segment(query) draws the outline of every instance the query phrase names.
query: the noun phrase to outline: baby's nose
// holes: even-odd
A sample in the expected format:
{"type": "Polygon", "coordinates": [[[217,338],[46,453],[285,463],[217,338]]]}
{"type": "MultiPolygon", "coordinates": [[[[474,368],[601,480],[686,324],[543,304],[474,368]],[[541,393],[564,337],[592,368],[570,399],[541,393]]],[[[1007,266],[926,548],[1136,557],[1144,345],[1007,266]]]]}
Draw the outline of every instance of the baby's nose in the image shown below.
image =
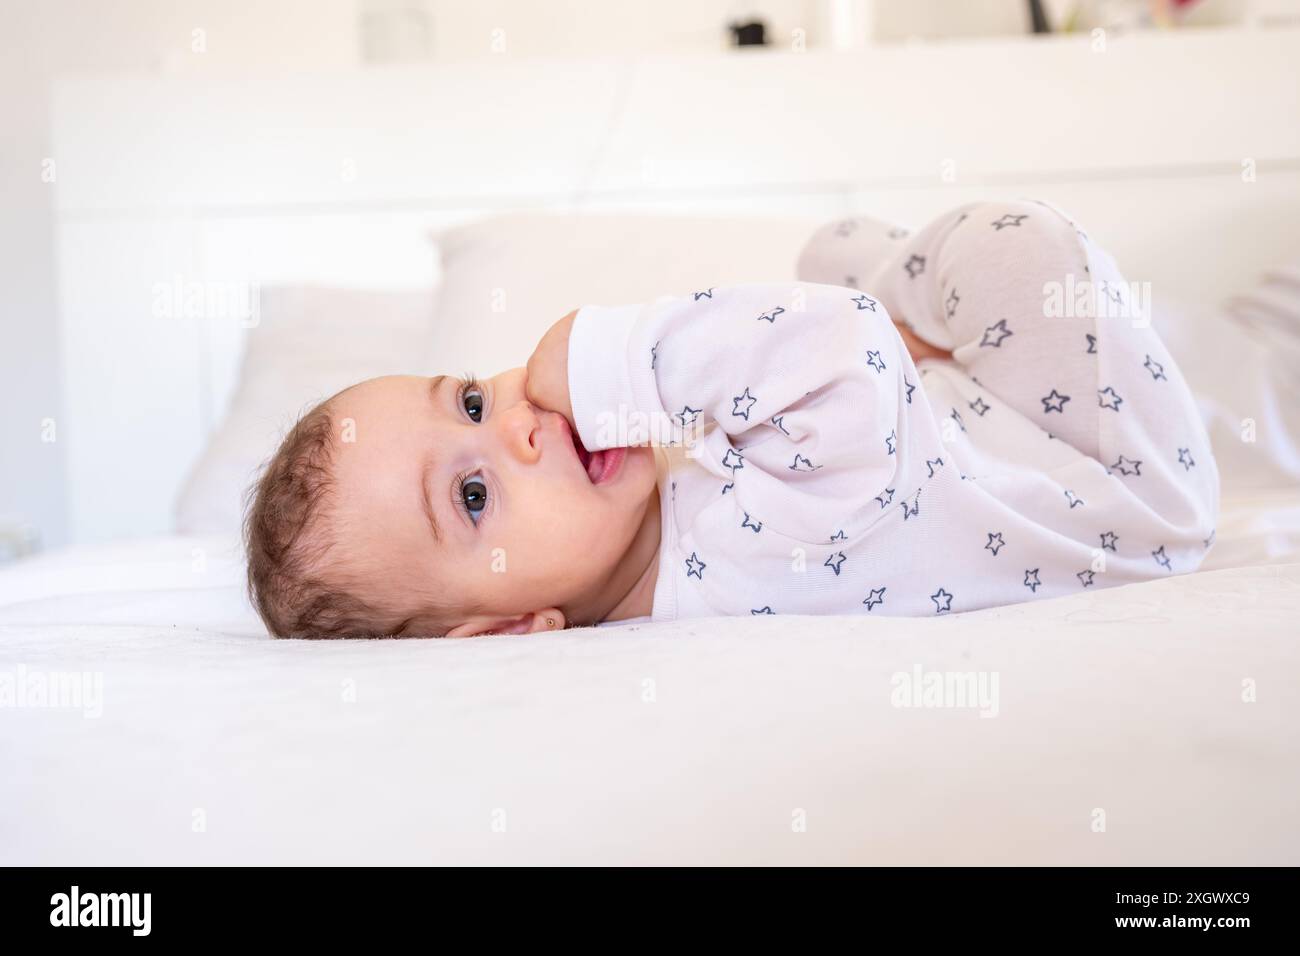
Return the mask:
{"type": "Polygon", "coordinates": [[[539,436],[541,429],[541,420],[536,407],[526,400],[520,400],[516,405],[512,406],[502,418],[507,443],[515,453],[525,460],[533,460],[540,451],[539,436]]]}

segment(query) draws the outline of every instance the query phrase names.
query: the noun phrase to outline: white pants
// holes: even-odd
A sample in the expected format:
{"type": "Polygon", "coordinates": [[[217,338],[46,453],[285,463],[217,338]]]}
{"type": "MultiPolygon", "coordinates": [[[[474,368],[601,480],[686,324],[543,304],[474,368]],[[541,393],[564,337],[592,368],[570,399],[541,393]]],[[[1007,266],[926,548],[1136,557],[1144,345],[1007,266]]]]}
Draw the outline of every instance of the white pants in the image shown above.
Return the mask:
{"type": "Polygon", "coordinates": [[[1075,553],[1067,570],[1086,586],[1195,570],[1212,541],[1219,496],[1219,477],[1206,433],[1189,388],[1149,321],[1149,298],[1140,284],[1129,285],[1112,260],[1067,215],[1045,203],[1018,200],[965,204],[914,232],[861,216],[829,223],[816,232],[799,258],[798,279],[858,288],[883,301],[892,318],[929,343],[952,352],[954,361],[926,359],[918,363],[923,387],[947,444],[966,475],[1033,523],[1042,537],[1092,543],[1095,561],[1081,568],[1075,553]],[[1045,501],[1033,474],[1049,477],[1069,506],[1045,501]],[[1121,574],[1102,582],[1108,559],[1121,574]],[[1110,481],[1095,481],[1096,463],[1102,465],[1110,481]]]}

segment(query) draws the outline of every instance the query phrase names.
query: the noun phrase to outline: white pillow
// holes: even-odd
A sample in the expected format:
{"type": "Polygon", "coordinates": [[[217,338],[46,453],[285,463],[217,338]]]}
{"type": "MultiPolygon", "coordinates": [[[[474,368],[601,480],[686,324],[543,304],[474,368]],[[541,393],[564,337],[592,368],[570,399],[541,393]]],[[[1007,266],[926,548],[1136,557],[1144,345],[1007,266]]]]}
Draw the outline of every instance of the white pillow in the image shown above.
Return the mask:
{"type": "Polygon", "coordinates": [[[259,324],[249,331],[241,365],[239,382],[226,415],[188,477],[175,506],[177,531],[192,534],[236,531],[241,525],[243,496],[261,464],[268,459],[299,415],[313,404],[358,381],[386,374],[422,372],[415,364],[427,348],[434,320],[434,290],[382,292],[310,286],[264,288],[261,292],[259,324]]]}
{"type": "Polygon", "coordinates": [[[549,325],[576,308],[589,304],[612,305],[646,302],[660,296],[737,283],[794,279],[798,254],[821,218],[706,218],[602,213],[577,215],[523,214],[493,217],[436,234],[442,261],[437,323],[426,365],[437,372],[488,375],[524,364],[549,325]]]}

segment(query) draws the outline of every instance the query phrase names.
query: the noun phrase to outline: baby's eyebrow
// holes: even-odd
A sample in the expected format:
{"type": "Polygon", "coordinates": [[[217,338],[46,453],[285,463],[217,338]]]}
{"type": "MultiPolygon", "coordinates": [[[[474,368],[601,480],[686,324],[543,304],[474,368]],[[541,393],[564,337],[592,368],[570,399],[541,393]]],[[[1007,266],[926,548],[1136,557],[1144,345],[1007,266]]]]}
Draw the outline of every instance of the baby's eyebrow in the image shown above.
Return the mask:
{"type": "Polygon", "coordinates": [[[433,469],[431,462],[422,468],[421,475],[420,502],[428,524],[436,541],[441,545],[441,536],[438,524],[435,517],[430,494],[430,476],[433,469]]]}
{"type": "MultiPolygon", "coordinates": [[[[420,483],[420,500],[423,511],[429,526],[436,541],[441,545],[441,533],[434,512],[430,491],[430,479],[433,468],[433,462],[426,462],[421,470],[420,483]]],[[[429,396],[436,410],[439,406],[438,395],[440,388],[447,376],[439,375],[430,379],[429,396]]]]}

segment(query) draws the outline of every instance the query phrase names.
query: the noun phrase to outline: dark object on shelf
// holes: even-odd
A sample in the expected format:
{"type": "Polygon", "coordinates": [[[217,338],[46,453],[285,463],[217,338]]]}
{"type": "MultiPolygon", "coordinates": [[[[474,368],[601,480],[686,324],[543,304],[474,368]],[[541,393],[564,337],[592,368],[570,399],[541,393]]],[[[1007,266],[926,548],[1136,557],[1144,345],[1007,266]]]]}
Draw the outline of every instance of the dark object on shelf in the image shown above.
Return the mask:
{"type": "Polygon", "coordinates": [[[761,46],[766,45],[765,24],[761,21],[757,20],[743,23],[735,22],[728,24],[733,46],[761,46]]]}
{"type": "Polygon", "coordinates": [[[1032,31],[1036,34],[1050,33],[1051,29],[1045,12],[1043,8],[1041,0],[1029,0],[1030,15],[1032,27],[1032,31]]]}

